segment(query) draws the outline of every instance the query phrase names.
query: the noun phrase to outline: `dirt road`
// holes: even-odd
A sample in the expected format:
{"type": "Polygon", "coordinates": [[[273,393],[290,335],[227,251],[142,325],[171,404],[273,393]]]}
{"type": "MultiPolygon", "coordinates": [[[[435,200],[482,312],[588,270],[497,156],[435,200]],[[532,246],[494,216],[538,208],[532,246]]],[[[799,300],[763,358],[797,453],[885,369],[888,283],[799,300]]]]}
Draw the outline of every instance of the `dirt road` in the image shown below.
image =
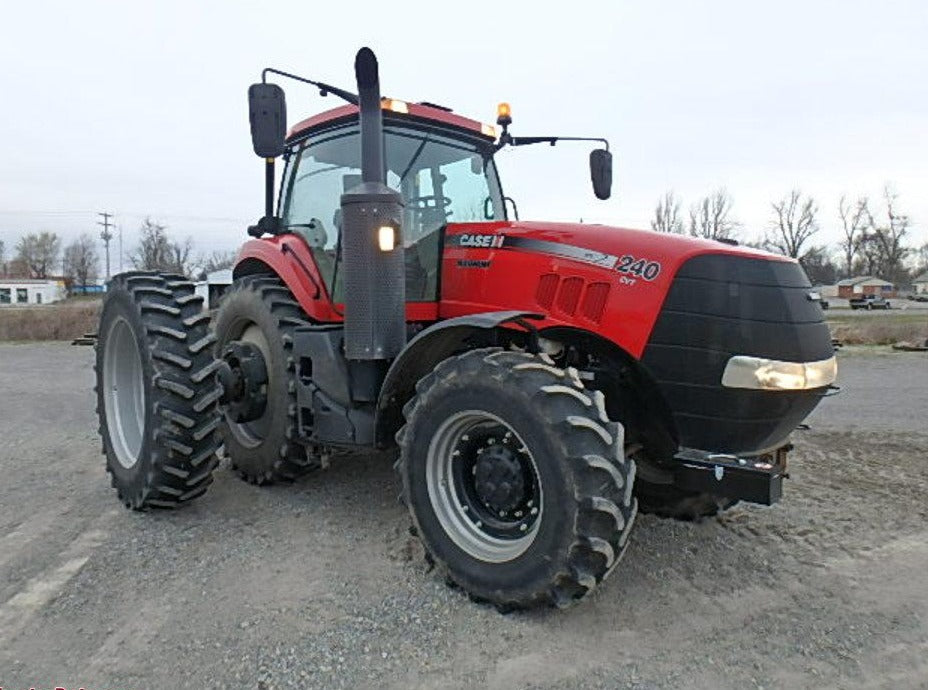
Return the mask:
{"type": "Polygon", "coordinates": [[[388,457],[348,459],[293,486],[260,489],[244,484],[223,467],[206,496],[184,511],[135,514],[121,508],[106,480],[93,411],[91,350],[59,344],[0,345],[0,688],[134,688],[561,688],[928,687],[928,356],[845,352],[840,356],[842,395],[825,401],[811,419],[812,431],[797,432],[795,458],[784,501],[774,508],[738,507],[720,519],[689,525],[642,517],[624,562],[595,596],[571,610],[502,614],[472,602],[427,571],[402,506],[388,457]]]}

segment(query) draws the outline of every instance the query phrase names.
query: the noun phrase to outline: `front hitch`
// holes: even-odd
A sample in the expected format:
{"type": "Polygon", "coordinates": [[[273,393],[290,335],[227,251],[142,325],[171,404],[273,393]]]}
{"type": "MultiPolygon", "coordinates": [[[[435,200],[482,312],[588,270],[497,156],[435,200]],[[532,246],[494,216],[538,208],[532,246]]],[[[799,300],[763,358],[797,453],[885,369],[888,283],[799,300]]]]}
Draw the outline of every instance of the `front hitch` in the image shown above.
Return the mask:
{"type": "Polygon", "coordinates": [[[745,457],[686,448],[682,448],[674,455],[673,484],[681,489],[731,498],[764,505],[771,505],[779,501],[782,495],[782,481],[789,477],[787,470],[787,453],[793,447],[788,444],[761,456],[745,457]]]}

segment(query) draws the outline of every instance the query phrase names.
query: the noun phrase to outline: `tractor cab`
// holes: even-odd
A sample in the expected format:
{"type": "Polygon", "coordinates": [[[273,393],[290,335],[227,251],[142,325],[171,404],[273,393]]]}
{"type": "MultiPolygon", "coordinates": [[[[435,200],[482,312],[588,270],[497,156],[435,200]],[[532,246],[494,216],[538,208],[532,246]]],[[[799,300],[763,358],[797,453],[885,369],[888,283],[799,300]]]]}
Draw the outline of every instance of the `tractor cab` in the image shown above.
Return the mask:
{"type": "MultiPolygon", "coordinates": [[[[403,206],[401,225],[405,256],[407,301],[436,301],[441,258],[442,230],[448,223],[504,220],[506,211],[493,157],[495,132],[491,128],[431,106],[385,99],[383,139],[387,186],[401,193],[403,206]]],[[[355,108],[351,106],[334,110],[294,127],[287,143],[279,209],[281,228],[301,235],[309,247],[330,296],[337,304],[344,301],[344,283],[338,269],[338,251],[342,228],[341,196],[362,181],[360,131],[355,108]]]]}

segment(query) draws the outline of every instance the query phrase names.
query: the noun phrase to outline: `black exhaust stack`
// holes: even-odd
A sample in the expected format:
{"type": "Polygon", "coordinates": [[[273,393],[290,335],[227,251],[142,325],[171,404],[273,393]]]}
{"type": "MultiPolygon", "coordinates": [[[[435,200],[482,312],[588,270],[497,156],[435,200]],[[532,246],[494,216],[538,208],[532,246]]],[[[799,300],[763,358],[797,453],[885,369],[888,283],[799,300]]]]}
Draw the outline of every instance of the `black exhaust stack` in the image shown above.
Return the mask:
{"type": "Polygon", "coordinates": [[[363,396],[366,381],[377,387],[386,361],[396,357],[406,344],[405,301],[405,266],[401,223],[403,206],[401,194],[385,185],[384,141],[377,58],[369,48],[363,48],[357,53],[355,67],[359,95],[362,171],[362,182],[341,196],[342,226],[342,255],[345,303],[345,357],[353,363],[353,389],[363,396]]]}

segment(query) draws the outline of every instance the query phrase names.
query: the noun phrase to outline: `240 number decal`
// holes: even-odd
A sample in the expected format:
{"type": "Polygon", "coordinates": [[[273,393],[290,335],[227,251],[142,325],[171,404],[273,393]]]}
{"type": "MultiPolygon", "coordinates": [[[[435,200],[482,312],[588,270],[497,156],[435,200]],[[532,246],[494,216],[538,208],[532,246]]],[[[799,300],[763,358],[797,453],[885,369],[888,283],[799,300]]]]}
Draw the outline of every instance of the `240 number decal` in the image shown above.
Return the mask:
{"type": "Polygon", "coordinates": [[[616,271],[627,276],[636,276],[648,281],[653,281],[660,273],[662,268],[660,263],[643,258],[638,258],[631,255],[623,255],[618,261],[616,265],[616,271]]]}

